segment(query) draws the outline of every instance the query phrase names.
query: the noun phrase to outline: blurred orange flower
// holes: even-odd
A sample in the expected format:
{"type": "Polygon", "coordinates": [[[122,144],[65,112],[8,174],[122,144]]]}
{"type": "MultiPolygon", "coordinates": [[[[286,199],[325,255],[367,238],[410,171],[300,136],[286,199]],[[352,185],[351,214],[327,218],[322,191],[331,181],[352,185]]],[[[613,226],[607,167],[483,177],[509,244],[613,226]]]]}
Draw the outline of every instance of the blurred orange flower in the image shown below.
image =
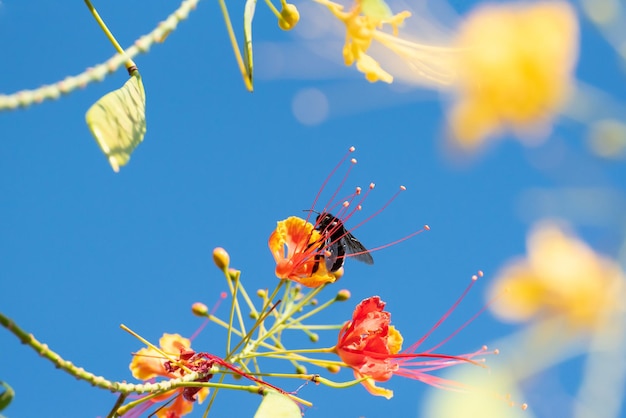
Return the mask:
{"type": "Polygon", "coordinates": [[[324,248],[320,248],[325,241],[311,223],[297,217],[289,217],[288,219],[278,222],[277,227],[270,236],[268,244],[276,263],[276,274],[278,278],[297,282],[307,287],[318,287],[326,283],[332,283],[341,275],[342,270],[332,273],[328,272],[324,258],[324,248]]]}
{"type": "Polygon", "coordinates": [[[474,149],[489,137],[509,128],[528,137],[544,136],[552,120],[567,98],[573,83],[573,72],[578,53],[578,23],[573,7],[565,1],[552,1],[548,2],[494,4],[481,6],[469,16],[460,28],[456,44],[458,51],[456,90],[457,97],[449,113],[449,121],[452,138],[464,149],[474,149]]]}
{"type": "MultiPolygon", "coordinates": [[[[389,399],[393,396],[393,391],[375,386],[375,381],[382,382],[389,380],[393,375],[408,377],[439,388],[457,390],[464,390],[468,387],[460,383],[428,374],[429,372],[461,363],[477,363],[470,359],[486,352],[486,347],[473,353],[456,356],[432,353],[441,343],[432,349],[419,353],[415,352],[428,336],[429,333],[407,349],[401,352],[403,338],[399,331],[390,325],[391,314],[384,311],[385,303],[376,296],[363,300],[354,310],[352,320],[345,325],[340,332],[335,350],[338,355],[345,364],[353,369],[356,378],[369,377],[361,383],[371,394],[389,399]]],[[[441,323],[446,316],[444,316],[433,329],[441,323]]]]}
{"type": "MultiPolygon", "coordinates": [[[[177,378],[182,376],[179,370],[172,370],[170,372],[166,366],[167,360],[163,359],[162,355],[152,348],[142,348],[135,355],[130,365],[130,369],[134,377],[141,380],[148,380],[159,376],[169,378],[177,378]]],[[[184,416],[192,411],[194,402],[186,399],[182,392],[186,389],[182,388],[161,395],[150,400],[151,403],[156,403],[164,401],[170,398],[174,392],[178,393],[174,401],[159,409],[156,413],[157,418],[175,418],[184,416]]],[[[161,350],[178,358],[181,353],[189,351],[190,347],[190,340],[182,337],[178,334],[170,334],[164,333],[159,342],[161,350]]],[[[194,387],[192,389],[194,399],[197,395],[197,400],[201,403],[209,392],[209,388],[203,388],[196,392],[194,387]]]]}
{"type": "Polygon", "coordinates": [[[610,259],[597,254],[583,242],[572,236],[565,233],[554,224],[546,223],[535,226],[528,238],[528,255],[526,259],[515,260],[501,272],[490,292],[498,298],[491,308],[496,315],[505,320],[516,321],[527,321],[540,316],[561,316],[574,329],[583,329],[592,330],[602,326],[610,316],[620,309],[624,299],[624,276],[618,265],[610,259]]]}

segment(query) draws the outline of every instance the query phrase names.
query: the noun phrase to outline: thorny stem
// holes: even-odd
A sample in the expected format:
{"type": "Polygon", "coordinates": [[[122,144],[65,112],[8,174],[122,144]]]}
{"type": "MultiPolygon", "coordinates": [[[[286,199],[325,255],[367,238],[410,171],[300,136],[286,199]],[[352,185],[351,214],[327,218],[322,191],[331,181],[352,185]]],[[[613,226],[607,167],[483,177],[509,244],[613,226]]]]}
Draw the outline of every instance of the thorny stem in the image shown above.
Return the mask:
{"type": "Polygon", "coordinates": [[[28,333],[15,324],[12,320],[0,313],[0,324],[12,333],[24,344],[29,346],[41,356],[50,361],[58,368],[81,380],[84,380],[91,384],[100,388],[116,392],[120,391],[119,388],[120,383],[110,381],[100,376],[88,372],[81,368],[74,365],[69,361],[65,360],[59,355],[37,340],[34,335],[28,333]]]}
{"type": "Polygon", "coordinates": [[[39,88],[31,90],[22,90],[8,95],[0,94],[0,110],[13,110],[19,107],[27,107],[34,104],[38,104],[50,99],[57,99],[63,94],[68,94],[78,88],[83,88],[92,82],[101,81],[109,74],[114,72],[127,61],[142,53],[147,53],[153,43],[162,41],[165,35],[174,31],[180,22],[186,19],[191,11],[194,10],[200,0],[183,0],[178,8],[168,16],[166,20],[158,24],[151,32],[136,39],[132,46],[126,50],[124,55],[117,54],[103,63],[98,64],[75,76],[69,76],[52,84],[45,85],[39,88]]]}
{"type": "Polygon", "coordinates": [[[74,365],[69,361],[65,360],[36,339],[33,335],[26,332],[16,325],[12,320],[0,313],[0,324],[12,333],[24,344],[29,346],[43,357],[51,362],[58,368],[68,373],[78,379],[83,380],[94,386],[116,393],[124,394],[137,393],[156,393],[161,394],[174,388],[178,388],[180,383],[192,381],[200,379],[209,374],[217,373],[212,369],[205,374],[193,372],[183,377],[155,383],[133,384],[110,381],[102,377],[86,371],[83,369],[74,365]]]}
{"type": "MultiPolygon", "coordinates": [[[[244,391],[256,394],[264,394],[272,390],[267,388],[261,388],[255,385],[239,385],[231,384],[206,382],[186,381],[181,381],[171,385],[173,386],[167,391],[169,391],[181,388],[190,387],[199,387],[203,388],[206,387],[216,389],[214,393],[219,389],[226,389],[244,391]]],[[[149,395],[133,401],[117,409],[116,414],[122,415],[144,402],[155,397],[163,394],[163,392],[158,393],[153,393],[149,395]]],[[[290,398],[306,406],[312,406],[310,402],[290,394],[290,398]]]]}

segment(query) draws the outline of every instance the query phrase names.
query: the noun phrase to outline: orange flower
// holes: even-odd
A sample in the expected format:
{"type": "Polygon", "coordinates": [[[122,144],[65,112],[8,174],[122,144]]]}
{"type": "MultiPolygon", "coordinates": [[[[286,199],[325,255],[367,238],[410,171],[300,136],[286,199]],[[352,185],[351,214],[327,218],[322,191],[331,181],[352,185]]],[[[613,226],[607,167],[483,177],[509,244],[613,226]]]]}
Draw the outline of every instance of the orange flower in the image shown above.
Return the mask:
{"type": "Polygon", "coordinates": [[[418,348],[435,328],[443,322],[460,301],[460,299],[426,335],[406,350],[400,352],[403,340],[400,332],[390,325],[390,313],[383,310],[386,304],[376,296],[364,300],[356,307],[351,321],[346,324],[339,333],[338,341],[335,351],[346,365],[352,368],[356,378],[369,377],[361,383],[371,394],[388,398],[393,396],[393,391],[375,386],[374,381],[381,382],[388,381],[394,374],[414,379],[443,389],[462,390],[467,389],[466,385],[428,374],[428,372],[466,362],[477,364],[470,358],[487,353],[485,347],[473,353],[456,356],[432,353],[432,351],[442,345],[446,340],[427,351],[416,353],[418,348]],[[423,357],[426,360],[415,360],[423,357]]]}
{"type": "Polygon", "coordinates": [[[491,307],[496,315],[506,320],[523,321],[542,316],[559,316],[565,319],[572,328],[591,330],[603,325],[608,318],[619,310],[624,298],[624,275],[615,262],[597,254],[583,242],[564,232],[554,224],[544,223],[533,228],[528,239],[528,258],[514,261],[504,268],[495,282],[491,292],[499,298],[491,307]]]}
{"type": "Polygon", "coordinates": [[[324,258],[323,240],[319,232],[315,230],[314,225],[298,217],[291,217],[277,223],[277,227],[270,236],[268,244],[276,262],[276,274],[278,278],[294,281],[308,287],[317,287],[327,283],[333,283],[341,274],[341,270],[334,273],[328,272],[324,258]]]}
{"type": "MultiPolygon", "coordinates": [[[[171,379],[181,377],[182,373],[179,369],[172,368],[167,361],[162,358],[161,354],[151,348],[142,348],[135,355],[130,365],[130,369],[134,377],[141,380],[148,380],[160,376],[171,379]]],[[[209,388],[203,388],[196,392],[194,387],[185,392],[186,389],[181,388],[174,390],[179,393],[175,400],[166,406],[159,409],[156,413],[157,418],[172,418],[181,417],[191,412],[193,407],[193,399],[197,398],[200,403],[202,402],[209,392],[209,388]]],[[[177,334],[170,334],[164,333],[159,342],[161,350],[178,358],[182,354],[189,352],[190,348],[190,341],[177,334]]],[[[172,396],[173,391],[151,399],[151,403],[161,402],[166,400],[172,396]]]]}
{"type": "Polygon", "coordinates": [[[539,134],[544,137],[551,122],[567,98],[573,83],[573,72],[578,52],[578,24],[573,6],[563,1],[493,5],[481,6],[469,16],[462,26],[457,38],[458,55],[456,88],[458,96],[449,114],[452,137],[464,149],[474,149],[489,137],[511,127],[516,132],[526,134],[531,139],[539,134]]]}

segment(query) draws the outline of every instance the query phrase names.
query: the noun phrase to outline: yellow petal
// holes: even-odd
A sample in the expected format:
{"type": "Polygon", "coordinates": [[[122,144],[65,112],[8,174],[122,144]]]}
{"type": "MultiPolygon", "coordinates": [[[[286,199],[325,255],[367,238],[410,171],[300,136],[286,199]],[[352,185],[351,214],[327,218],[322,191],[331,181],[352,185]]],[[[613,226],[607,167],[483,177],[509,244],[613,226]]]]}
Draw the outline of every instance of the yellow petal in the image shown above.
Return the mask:
{"type": "Polygon", "coordinates": [[[396,354],[401,351],[403,342],[403,338],[400,332],[393,326],[389,326],[387,346],[391,354],[396,354]]]}
{"type": "Polygon", "coordinates": [[[361,54],[357,60],[356,66],[359,71],[365,74],[367,80],[371,82],[376,82],[380,80],[387,83],[393,83],[393,76],[381,68],[378,62],[370,56],[366,54],[361,54]]]}
{"type": "MultiPolygon", "coordinates": [[[[361,382],[362,384],[369,393],[375,396],[381,396],[387,399],[391,399],[393,396],[393,391],[391,390],[376,386],[376,382],[373,379],[369,378],[361,382]]],[[[358,379],[364,377],[355,371],[355,377],[358,379]]]]}

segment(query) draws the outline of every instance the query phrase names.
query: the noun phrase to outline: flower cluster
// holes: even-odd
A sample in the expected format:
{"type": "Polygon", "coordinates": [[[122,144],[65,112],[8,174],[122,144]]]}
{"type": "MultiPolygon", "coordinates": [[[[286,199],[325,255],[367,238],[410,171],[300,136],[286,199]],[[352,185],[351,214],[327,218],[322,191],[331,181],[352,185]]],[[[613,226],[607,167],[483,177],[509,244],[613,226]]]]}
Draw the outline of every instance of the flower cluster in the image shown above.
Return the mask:
{"type": "MultiPolygon", "coordinates": [[[[372,183],[364,194],[359,186],[343,200],[333,202],[345,182],[346,177],[321,212],[314,209],[324,187],[318,193],[306,219],[291,217],[278,222],[267,243],[276,263],[275,274],[280,281],[271,296],[265,289],[256,293],[262,300],[262,307],[255,306],[240,279],[240,273],[230,268],[230,257],[223,248],[216,248],[213,253],[214,263],[226,276],[232,300],[231,317],[228,321],[219,320],[204,304],[196,303],[192,306],[193,313],[224,327],[231,336],[241,337],[238,344],[227,349],[228,355],[224,358],[191,350],[190,341],[179,336],[165,334],[161,342],[162,351],[151,348],[140,350],[130,364],[134,377],[145,380],[160,376],[172,379],[199,373],[190,386],[168,391],[150,400],[157,403],[169,396],[176,396],[174,401],[157,411],[158,416],[181,416],[190,411],[194,401],[205,399],[209,386],[219,388],[223,384],[214,382],[216,374],[230,373],[253,381],[261,393],[273,392],[283,395],[285,401],[299,406],[291,410],[299,411],[307,402],[264,380],[261,376],[272,376],[260,370],[260,357],[284,359],[296,364],[298,377],[332,386],[337,384],[319,375],[306,375],[304,362],[333,371],[345,367],[353,370],[355,378],[349,385],[362,384],[372,395],[392,398],[393,391],[375,385],[401,375],[436,387],[459,391],[471,390],[470,386],[434,375],[437,370],[460,364],[482,365],[484,355],[493,354],[484,347],[466,354],[454,355],[437,352],[460,329],[428,350],[421,347],[431,333],[443,323],[467,293],[477,277],[459,299],[423,337],[406,349],[402,350],[403,337],[391,323],[391,314],[384,310],[386,304],[377,296],[367,298],[357,305],[349,322],[322,328],[339,330],[336,345],[320,349],[288,349],[282,340],[283,333],[292,330],[303,330],[313,342],[320,337],[305,323],[308,318],[335,303],[347,300],[351,294],[343,289],[328,302],[320,304],[314,299],[322,290],[339,279],[344,273],[346,258],[352,258],[373,265],[373,258],[368,250],[355,238],[347,224],[356,213],[361,211],[366,198],[375,187],[372,183]],[[235,321],[235,313],[241,316],[240,294],[255,321],[251,327],[245,326],[240,318],[235,321]],[[334,355],[337,360],[303,356],[307,353],[334,355]],[[275,298],[282,287],[286,287],[279,301],[275,298]],[[308,222],[314,213],[315,221],[308,222]]],[[[325,182],[324,186],[354,150],[352,146],[325,182]]],[[[377,212],[366,220],[378,214],[405,188],[401,189],[377,212]]],[[[421,230],[395,242],[372,249],[383,248],[413,236],[421,230]]],[[[352,158],[346,176],[357,161],[352,158]]]]}

